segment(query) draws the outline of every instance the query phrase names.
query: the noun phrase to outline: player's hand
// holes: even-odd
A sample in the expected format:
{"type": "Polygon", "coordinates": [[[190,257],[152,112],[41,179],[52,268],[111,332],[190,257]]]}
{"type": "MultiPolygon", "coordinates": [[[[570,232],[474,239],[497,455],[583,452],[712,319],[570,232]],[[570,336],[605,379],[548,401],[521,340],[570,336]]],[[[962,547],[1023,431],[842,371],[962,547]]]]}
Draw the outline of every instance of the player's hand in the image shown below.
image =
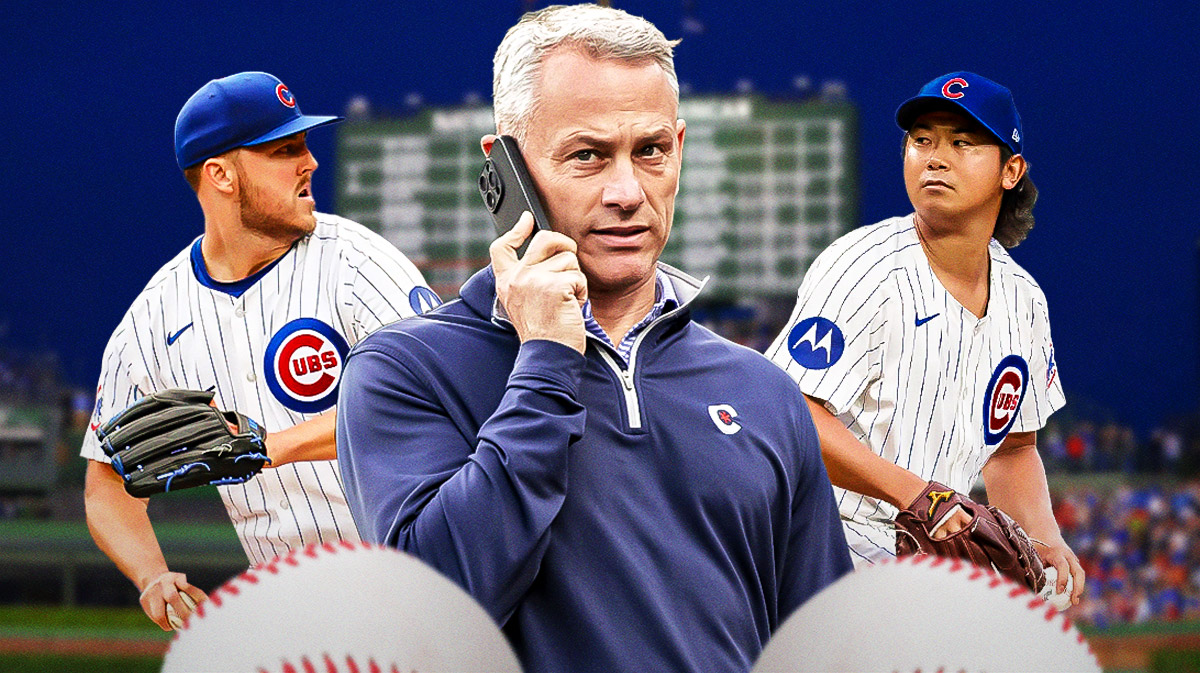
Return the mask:
{"type": "Polygon", "coordinates": [[[967,527],[972,522],[972,517],[962,506],[955,506],[951,513],[947,516],[943,523],[935,528],[931,533],[930,537],[935,540],[940,540],[945,539],[951,535],[967,527]]]}
{"type": "Polygon", "coordinates": [[[532,214],[526,211],[511,230],[498,237],[490,246],[490,257],[496,280],[497,297],[503,306],[522,343],[536,339],[556,341],[584,353],[586,346],[586,335],[581,308],[587,297],[587,281],[580,268],[576,252],[576,243],[564,234],[542,230],[535,234],[523,257],[517,258],[517,250],[533,230],[534,222],[532,214]]]}
{"type": "MultiPolygon", "coordinates": [[[[973,518],[962,506],[956,505],[944,519],[936,524],[929,534],[930,538],[934,540],[943,540],[969,526],[973,518]]],[[[905,489],[899,497],[891,502],[900,509],[913,502],[923,494],[929,482],[905,470],[903,484],[896,487],[905,489]]]]}
{"type": "Polygon", "coordinates": [[[167,571],[145,585],[140,596],[140,603],[146,615],[165,631],[175,630],[170,621],[167,608],[168,604],[181,622],[185,623],[193,611],[193,607],[189,606],[183,597],[185,593],[195,606],[208,598],[205,592],[187,582],[185,574],[167,571]]]}
{"type": "Polygon", "coordinates": [[[1071,605],[1077,605],[1082,597],[1085,583],[1085,573],[1076,555],[1062,539],[1049,544],[1041,543],[1035,545],[1045,567],[1055,567],[1057,574],[1056,585],[1053,592],[1060,595],[1067,590],[1069,576],[1071,583],[1071,605]]]}

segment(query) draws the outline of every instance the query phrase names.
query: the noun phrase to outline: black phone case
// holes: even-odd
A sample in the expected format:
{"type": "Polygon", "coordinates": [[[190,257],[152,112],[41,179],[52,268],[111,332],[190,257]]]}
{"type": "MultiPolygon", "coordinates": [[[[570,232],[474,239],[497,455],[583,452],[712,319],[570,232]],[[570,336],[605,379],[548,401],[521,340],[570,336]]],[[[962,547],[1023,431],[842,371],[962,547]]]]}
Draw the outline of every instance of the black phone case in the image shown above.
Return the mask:
{"type": "MultiPolygon", "coordinates": [[[[550,229],[548,222],[535,188],[515,139],[509,136],[500,136],[493,145],[479,177],[478,186],[485,206],[491,214],[497,234],[503,234],[514,226],[524,211],[528,210],[534,215],[535,229],[550,229]]],[[[527,238],[518,249],[518,257],[523,256],[529,243],[527,238]]]]}

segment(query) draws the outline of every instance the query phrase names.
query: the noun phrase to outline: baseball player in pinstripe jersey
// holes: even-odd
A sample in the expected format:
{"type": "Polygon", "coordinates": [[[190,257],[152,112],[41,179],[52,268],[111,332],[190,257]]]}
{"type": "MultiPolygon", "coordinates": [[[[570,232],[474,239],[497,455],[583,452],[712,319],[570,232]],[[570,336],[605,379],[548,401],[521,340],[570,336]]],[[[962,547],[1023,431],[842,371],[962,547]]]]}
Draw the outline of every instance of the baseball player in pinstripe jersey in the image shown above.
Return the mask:
{"type": "MultiPolygon", "coordinates": [[[[966,495],[982,474],[990,503],[1010,514],[1034,539],[1045,564],[1057,568],[1057,593],[1064,593],[1070,576],[1072,601],[1078,602],[1085,576],[1053,518],[1044,468],[1036,447],[1036,432],[1065,401],[1057,371],[1045,297],[1039,285],[1005,250],[1019,244],[1033,224],[1031,210],[1037,194],[1024,159],[1020,120],[1009,89],[973,73],[957,72],[935,79],[897,110],[897,122],[904,131],[904,179],[914,213],[855,230],[836,241],[815,260],[798,291],[798,301],[788,325],[768,350],[768,356],[792,375],[809,400],[855,563],[872,563],[895,555],[894,516],[937,481],[966,495]]],[[[941,529],[948,536],[970,520],[960,508],[941,529]]]]}
{"type": "MultiPolygon", "coordinates": [[[[209,82],[187,101],[176,122],[176,156],[203,209],[205,232],[155,274],[122,319],[106,347],[92,423],[94,429],[143,395],[169,388],[213,390],[218,408],[234,409],[260,422],[270,432],[265,443],[273,465],[245,483],[217,487],[248,557],[254,564],[311,542],[358,538],[335,465],[334,410],[342,364],[350,346],[378,327],[438,304],[419,272],[401,253],[373,232],[342,218],[316,212],[310,185],[317,163],[306,146],[306,131],[342,118],[302,115],[288,87],[268,73],[246,72],[209,82]]],[[[142,607],[151,619],[167,630],[166,605],[180,615],[189,614],[180,592],[199,602],[205,594],[167,567],[146,512],[147,501],[129,496],[91,432],[80,451],[89,461],[85,495],[88,525],[98,545],[140,590],[142,607]]]]}

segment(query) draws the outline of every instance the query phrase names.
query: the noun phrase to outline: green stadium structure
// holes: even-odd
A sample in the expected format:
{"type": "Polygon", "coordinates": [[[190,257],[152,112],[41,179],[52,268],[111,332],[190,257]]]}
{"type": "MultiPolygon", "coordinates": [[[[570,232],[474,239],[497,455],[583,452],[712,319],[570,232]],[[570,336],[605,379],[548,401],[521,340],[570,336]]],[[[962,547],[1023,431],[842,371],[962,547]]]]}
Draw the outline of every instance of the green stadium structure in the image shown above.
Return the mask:
{"type": "MultiPolygon", "coordinates": [[[[857,113],[846,101],[770,100],[754,95],[683,98],[679,115],[688,123],[684,162],[673,232],[662,260],[698,277],[712,276],[707,297],[729,301],[793,295],[812,259],[833,240],[857,224],[857,113]]],[[[378,231],[418,265],[439,295],[452,297],[469,274],[486,263],[493,227],[475,186],[483,161],[478,138],[494,129],[490,107],[483,106],[429,108],[406,118],[354,121],[339,126],[337,212],[378,231]]]]}

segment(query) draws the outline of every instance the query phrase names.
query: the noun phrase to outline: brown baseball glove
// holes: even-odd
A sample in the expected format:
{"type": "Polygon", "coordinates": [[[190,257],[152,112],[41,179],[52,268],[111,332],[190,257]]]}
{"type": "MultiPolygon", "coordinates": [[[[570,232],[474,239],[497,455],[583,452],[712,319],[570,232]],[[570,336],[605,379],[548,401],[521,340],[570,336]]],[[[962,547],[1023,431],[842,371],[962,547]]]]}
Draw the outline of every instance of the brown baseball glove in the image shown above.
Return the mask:
{"type": "Polygon", "coordinates": [[[928,554],[962,559],[984,568],[991,568],[1037,593],[1045,583],[1043,564],[1029,537],[1007,514],[995,507],[982,505],[940,483],[931,481],[924,490],[909,506],[898,513],[895,519],[897,555],[928,554]],[[941,539],[934,539],[935,532],[944,524],[956,507],[961,507],[972,519],[968,526],[941,539]]]}

